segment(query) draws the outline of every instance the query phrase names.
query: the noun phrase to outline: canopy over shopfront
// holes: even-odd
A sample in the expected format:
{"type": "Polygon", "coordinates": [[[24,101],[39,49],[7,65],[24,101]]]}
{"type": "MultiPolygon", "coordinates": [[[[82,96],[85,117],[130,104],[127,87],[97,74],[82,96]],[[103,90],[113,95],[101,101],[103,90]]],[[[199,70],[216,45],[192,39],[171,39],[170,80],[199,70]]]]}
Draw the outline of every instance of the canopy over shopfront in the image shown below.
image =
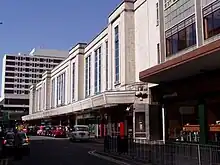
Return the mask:
{"type": "Polygon", "coordinates": [[[168,82],[173,80],[177,80],[202,73],[217,69],[220,69],[220,40],[216,41],[208,44],[194,50],[185,54],[170,60],[168,60],[165,62],[140,72],[139,76],[140,80],[146,82],[159,84],[164,82],[168,82]]]}

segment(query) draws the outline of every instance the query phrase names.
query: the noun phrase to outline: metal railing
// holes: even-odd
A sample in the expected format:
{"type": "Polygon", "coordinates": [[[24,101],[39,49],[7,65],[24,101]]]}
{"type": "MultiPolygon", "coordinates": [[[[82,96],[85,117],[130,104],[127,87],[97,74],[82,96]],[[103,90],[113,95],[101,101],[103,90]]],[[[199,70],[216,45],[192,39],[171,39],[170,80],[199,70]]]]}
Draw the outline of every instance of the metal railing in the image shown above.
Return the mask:
{"type": "Polygon", "coordinates": [[[134,139],[126,137],[120,138],[122,137],[114,137],[106,136],[104,142],[104,152],[111,154],[115,154],[133,159],[142,161],[147,163],[151,163],[153,165],[220,165],[220,146],[214,145],[206,145],[187,143],[173,142],[169,142],[165,143],[152,141],[147,141],[141,144],[136,142],[134,139]]]}

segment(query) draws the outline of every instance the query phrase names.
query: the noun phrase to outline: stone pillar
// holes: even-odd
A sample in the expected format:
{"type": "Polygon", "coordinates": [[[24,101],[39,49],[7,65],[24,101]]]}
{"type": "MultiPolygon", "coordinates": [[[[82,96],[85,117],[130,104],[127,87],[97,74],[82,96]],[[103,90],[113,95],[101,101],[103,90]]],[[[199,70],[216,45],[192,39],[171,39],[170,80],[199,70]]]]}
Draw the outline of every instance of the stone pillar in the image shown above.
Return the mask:
{"type": "Polygon", "coordinates": [[[196,28],[196,39],[197,47],[199,47],[203,45],[204,41],[203,25],[203,17],[202,8],[203,10],[202,5],[202,1],[200,0],[194,0],[195,4],[194,2],[195,6],[195,12],[196,28]]]}
{"type": "Polygon", "coordinates": [[[51,72],[49,71],[47,71],[43,73],[42,77],[43,81],[43,85],[42,94],[43,96],[42,97],[44,98],[43,105],[44,106],[42,106],[44,110],[46,110],[50,109],[51,95],[51,72]]]}
{"type": "Polygon", "coordinates": [[[36,105],[35,107],[36,101],[35,103],[36,99],[35,97],[36,93],[36,85],[32,85],[30,88],[29,101],[29,114],[33,114],[36,110],[36,105]]]}
{"type": "Polygon", "coordinates": [[[149,104],[145,104],[145,122],[146,136],[146,140],[150,140],[150,132],[149,119],[150,121],[149,114],[149,104]]]}
{"type": "Polygon", "coordinates": [[[111,116],[108,116],[108,120],[107,129],[107,135],[112,135],[111,126],[111,116]]]}
{"type": "Polygon", "coordinates": [[[78,123],[77,117],[76,115],[75,121],[75,125],[79,124],[78,123]]]}

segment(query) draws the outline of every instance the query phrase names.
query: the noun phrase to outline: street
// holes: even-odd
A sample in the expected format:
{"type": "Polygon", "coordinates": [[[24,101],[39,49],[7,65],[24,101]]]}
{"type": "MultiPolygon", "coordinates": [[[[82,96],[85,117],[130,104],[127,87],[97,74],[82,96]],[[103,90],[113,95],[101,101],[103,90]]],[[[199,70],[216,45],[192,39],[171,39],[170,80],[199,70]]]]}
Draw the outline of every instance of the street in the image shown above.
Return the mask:
{"type": "Polygon", "coordinates": [[[23,157],[22,160],[16,161],[12,164],[17,165],[75,165],[84,165],[88,164],[103,165],[115,165],[116,163],[91,155],[88,152],[93,150],[102,149],[102,144],[100,144],[89,142],[76,142],[72,143],[67,139],[58,139],[47,137],[31,137],[31,142],[30,146],[31,150],[31,154],[30,157],[23,157]]]}

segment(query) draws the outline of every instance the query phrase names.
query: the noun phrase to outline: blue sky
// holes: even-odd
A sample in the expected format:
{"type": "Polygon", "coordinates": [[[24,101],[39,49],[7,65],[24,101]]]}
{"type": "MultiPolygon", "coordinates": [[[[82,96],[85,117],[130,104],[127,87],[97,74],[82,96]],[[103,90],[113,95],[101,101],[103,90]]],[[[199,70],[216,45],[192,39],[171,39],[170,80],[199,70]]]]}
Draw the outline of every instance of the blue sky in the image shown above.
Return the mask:
{"type": "Polygon", "coordinates": [[[67,50],[78,42],[88,42],[100,32],[107,24],[107,18],[110,13],[122,0],[51,0],[1,0],[0,5],[0,19],[3,23],[0,27],[0,75],[2,68],[2,56],[7,53],[29,52],[32,48],[41,47],[51,49],[56,49],[67,50]]]}

